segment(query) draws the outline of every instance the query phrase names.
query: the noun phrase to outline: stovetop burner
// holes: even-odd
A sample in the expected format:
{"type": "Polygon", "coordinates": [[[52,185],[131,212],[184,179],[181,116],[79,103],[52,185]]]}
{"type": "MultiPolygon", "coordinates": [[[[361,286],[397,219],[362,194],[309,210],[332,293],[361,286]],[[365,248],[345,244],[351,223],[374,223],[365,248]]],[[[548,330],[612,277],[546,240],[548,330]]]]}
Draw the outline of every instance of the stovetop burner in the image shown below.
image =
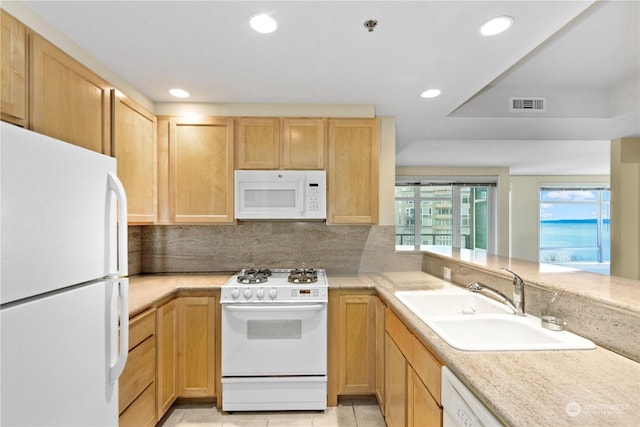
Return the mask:
{"type": "Polygon", "coordinates": [[[288,282],[296,284],[299,283],[314,283],[318,281],[318,269],[306,269],[308,268],[285,270],[274,270],[272,275],[272,269],[260,268],[249,268],[241,271],[241,272],[237,277],[237,282],[243,284],[260,284],[269,281],[269,277],[281,277],[283,280],[286,276],[288,282]]]}
{"type": "Polygon", "coordinates": [[[272,274],[270,269],[255,269],[251,268],[243,271],[237,278],[237,282],[244,284],[252,284],[263,283],[267,281],[269,276],[272,274]]]}
{"type": "Polygon", "coordinates": [[[294,269],[289,272],[288,281],[292,283],[312,283],[317,282],[318,278],[316,269],[294,269]]]}

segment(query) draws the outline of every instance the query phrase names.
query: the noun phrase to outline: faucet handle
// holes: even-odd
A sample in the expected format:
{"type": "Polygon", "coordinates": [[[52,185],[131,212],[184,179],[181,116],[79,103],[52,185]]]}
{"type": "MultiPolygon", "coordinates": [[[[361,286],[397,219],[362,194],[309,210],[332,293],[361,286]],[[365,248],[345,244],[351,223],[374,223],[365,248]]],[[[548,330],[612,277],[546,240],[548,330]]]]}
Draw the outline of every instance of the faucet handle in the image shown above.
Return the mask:
{"type": "Polygon", "coordinates": [[[518,286],[519,287],[524,286],[524,282],[522,278],[519,275],[512,271],[506,268],[502,268],[500,269],[511,273],[514,277],[513,282],[514,286],[518,286]]]}

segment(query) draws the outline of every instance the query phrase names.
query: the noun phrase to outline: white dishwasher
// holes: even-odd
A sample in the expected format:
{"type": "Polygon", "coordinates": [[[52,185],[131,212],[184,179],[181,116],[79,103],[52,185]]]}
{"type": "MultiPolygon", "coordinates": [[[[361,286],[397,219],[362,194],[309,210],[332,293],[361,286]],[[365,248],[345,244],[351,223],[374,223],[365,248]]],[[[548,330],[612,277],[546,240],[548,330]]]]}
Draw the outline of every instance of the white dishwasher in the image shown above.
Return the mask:
{"type": "Polygon", "coordinates": [[[501,426],[503,425],[465,385],[445,366],[442,367],[442,380],[441,399],[443,407],[443,427],[478,427],[501,426]]]}

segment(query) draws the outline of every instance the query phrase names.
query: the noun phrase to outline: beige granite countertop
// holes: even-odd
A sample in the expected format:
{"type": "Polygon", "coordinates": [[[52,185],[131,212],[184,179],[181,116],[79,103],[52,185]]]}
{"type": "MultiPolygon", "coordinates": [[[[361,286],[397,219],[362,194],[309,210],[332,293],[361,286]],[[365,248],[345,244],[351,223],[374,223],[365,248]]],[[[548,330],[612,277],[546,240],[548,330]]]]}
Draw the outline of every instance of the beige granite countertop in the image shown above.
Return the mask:
{"type": "MultiPolygon", "coordinates": [[[[473,352],[460,351],[451,347],[421,321],[394,296],[395,290],[422,289],[437,289],[453,285],[423,272],[390,272],[378,274],[329,275],[329,286],[337,289],[364,288],[375,289],[381,298],[409,327],[422,342],[436,351],[450,368],[507,426],[636,426],[640,425],[640,364],[601,347],[585,351],[473,352]]],[[[230,276],[225,274],[199,275],[143,275],[130,278],[130,315],[134,315],[176,293],[190,295],[217,291],[230,276]]]]}
{"type": "Polygon", "coordinates": [[[139,275],[131,277],[129,281],[129,313],[130,317],[134,316],[166,299],[183,292],[187,292],[191,295],[198,293],[208,293],[216,291],[232,276],[227,274],[153,274],[151,275],[139,275]]]}

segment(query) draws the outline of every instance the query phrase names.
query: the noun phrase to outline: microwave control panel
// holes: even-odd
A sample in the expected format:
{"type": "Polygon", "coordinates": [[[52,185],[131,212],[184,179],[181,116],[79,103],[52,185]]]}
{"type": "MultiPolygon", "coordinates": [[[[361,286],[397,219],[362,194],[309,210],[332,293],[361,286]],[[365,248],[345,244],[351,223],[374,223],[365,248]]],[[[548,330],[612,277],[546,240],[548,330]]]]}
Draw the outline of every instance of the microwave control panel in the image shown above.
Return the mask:
{"type": "Polygon", "coordinates": [[[326,172],[322,170],[318,170],[316,171],[305,171],[306,181],[305,208],[306,212],[305,217],[310,219],[317,218],[326,218],[326,172]]]}
{"type": "Polygon", "coordinates": [[[315,212],[319,210],[319,183],[308,183],[307,196],[308,194],[307,203],[307,210],[310,212],[315,212]]]}

